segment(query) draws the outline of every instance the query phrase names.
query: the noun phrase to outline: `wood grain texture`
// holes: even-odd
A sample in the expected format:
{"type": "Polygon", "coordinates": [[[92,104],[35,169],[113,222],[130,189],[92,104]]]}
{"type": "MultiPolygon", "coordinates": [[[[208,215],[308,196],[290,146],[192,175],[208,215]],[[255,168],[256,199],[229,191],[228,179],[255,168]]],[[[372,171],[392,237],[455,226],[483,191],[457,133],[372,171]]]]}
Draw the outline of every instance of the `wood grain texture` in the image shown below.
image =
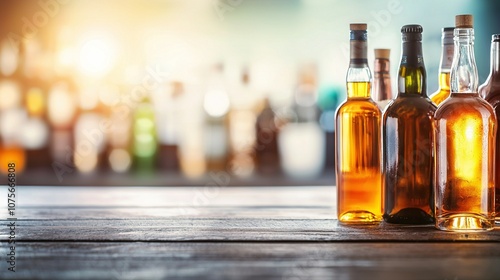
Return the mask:
{"type": "Polygon", "coordinates": [[[500,274],[500,244],[478,243],[294,243],[222,243],[218,242],[204,243],[145,243],[139,242],[111,243],[25,242],[18,246],[18,273],[5,274],[5,263],[0,264],[1,279],[206,279],[281,279],[285,280],[316,279],[456,279],[497,279],[500,274]]]}
{"type": "MultiPolygon", "coordinates": [[[[363,226],[347,226],[339,224],[335,218],[335,189],[331,187],[314,187],[208,188],[79,187],[68,188],[54,187],[20,187],[18,193],[16,239],[17,273],[8,275],[5,261],[0,262],[0,279],[291,279],[447,279],[451,280],[474,279],[498,279],[500,272],[500,230],[481,233],[454,233],[438,231],[432,226],[402,226],[386,224],[363,226]]],[[[6,256],[8,228],[3,225],[0,229],[0,256],[6,256]]],[[[4,187],[0,188],[0,197],[7,195],[4,187]]],[[[0,216],[5,224],[5,210],[0,216]]]]}
{"type": "MultiPolygon", "coordinates": [[[[448,241],[477,241],[500,242],[500,231],[496,230],[488,232],[474,233],[455,233],[438,231],[431,226],[399,226],[383,224],[368,226],[347,226],[339,225],[335,219],[284,219],[262,218],[223,218],[217,219],[207,218],[134,219],[131,217],[119,219],[97,219],[81,220],[77,219],[57,220],[18,220],[17,225],[17,238],[22,241],[34,241],[38,240],[57,241],[186,241],[315,241],[405,241],[409,242],[448,241]]],[[[8,227],[1,227],[0,232],[0,239],[6,240],[8,232],[8,227]]]]}

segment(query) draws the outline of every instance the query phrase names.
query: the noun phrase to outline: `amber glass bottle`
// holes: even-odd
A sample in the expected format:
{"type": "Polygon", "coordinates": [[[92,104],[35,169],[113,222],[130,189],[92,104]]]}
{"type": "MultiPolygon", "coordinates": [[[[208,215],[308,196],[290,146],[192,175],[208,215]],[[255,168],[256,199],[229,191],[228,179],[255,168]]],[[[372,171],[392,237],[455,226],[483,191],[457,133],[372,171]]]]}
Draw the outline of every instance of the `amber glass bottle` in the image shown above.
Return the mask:
{"type": "Polygon", "coordinates": [[[495,208],[497,223],[500,219],[500,148],[500,130],[498,127],[498,119],[500,116],[500,34],[492,34],[491,51],[490,73],[486,81],[479,88],[479,94],[488,102],[492,105],[495,111],[497,118],[496,149],[495,158],[495,208]]]}
{"type": "Polygon", "coordinates": [[[496,128],[496,117],[492,106],[480,97],[478,93],[478,77],[474,54],[474,34],[471,15],[461,15],[456,17],[456,28],[454,32],[455,49],[451,73],[451,96],[440,105],[435,114],[436,164],[436,227],[441,230],[460,231],[470,231],[491,230],[494,226],[494,151],[496,128]]]}
{"type": "Polygon", "coordinates": [[[382,111],[384,111],[388,103],[393,99],[391,83],[390,72],[390,49],[375,49],[374,52],[375,53],[373,89],[372,97],[382,111]]]}
{"type": "Polygon", "coordinates": [[[339,221],[345,223],[372,223],[381,221],[382,216],[381,165],[381,140],[380,129],[381,113],[374,101],[370,97],[370,84],[371,76],[367,61],[367,37],[366,24],[351,24],[350,43],[350,63],[347,75],[347,99],[338,109],[336,115],[336,151],[338,151],[336,159],[337,208],[339,221]]]}
{"type": "Polygon", "coordinates": [[[447,27],[442,29],[442,45],[441,60],[439,70],[439,89],[431,95],[431,99],[436,105],[440,105],[445,99],[449,97],[450,93],[450,72],[452,64],[454,51],[454,46],[453,37],[454,27],[447,27]]]}
{"type": "Polygon", "coordinates": [[[383,117],[383,144],[384,172],[383,179],[384,201],[384,220],[389,223],[408,224],[425,224],[434,222],[433,169],[434,165],[433,158],[433,124],[436,107],[428,97],[426,91],[426,73],[422,51],[422,34],[423,30],[420,25],[406,25],[401,28],[402,36],[402,54],[398,76],[398,94],[396,99],[387,107],[383,117]]]}

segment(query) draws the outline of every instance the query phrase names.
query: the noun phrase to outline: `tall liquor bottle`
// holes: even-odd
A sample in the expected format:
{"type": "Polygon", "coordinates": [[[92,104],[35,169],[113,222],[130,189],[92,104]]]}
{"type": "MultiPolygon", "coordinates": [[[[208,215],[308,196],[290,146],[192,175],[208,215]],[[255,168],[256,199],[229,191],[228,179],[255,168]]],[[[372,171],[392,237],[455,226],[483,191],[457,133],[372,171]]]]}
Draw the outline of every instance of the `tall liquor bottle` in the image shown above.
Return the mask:
{"type": "Polygon", "coordinates": [[[450,93],[450,73],[453,60],[454,50],[453,33],[455,28],[451,27],[447,27],[442,29],[442,48],[440,64],[439,71],[439,89],[431,95],[431,99],[436,105],[440,105],[445,99],[449,97],[450,93]]]}
{"type": "MultiPolygon", "coordinates": [[[[492,105],[495,111],[497,118],[500,116],[500,34],[492,34],[491,51],[490,73],[486,81],[479,88],[479,94],[488,102],[492,105]]],[[[498,127],[498,118],[497,121],[496,145],[495,164],[496,168],[495,173],[495,203],[496,207],[495,209],[497,222],[500,217],[500,173],[498,170],[500,167],[500,130],[498,127]]]]}
{"type": "Polygon", "coordinates": [[[451,95],[440,105],[435,114],[436,164],[436,227],[441,230],[458,231],[470,231],[491,230],[494,226],[494,148],[496,135],[496,117],[492,106],[480,97],[478,93],[478,77],[474,54],[474,40],[473,19],[471,15],[458,15],[456,19],[456,28],[454,32],[455,49],[451,73],[451,95]]]}
{"type": "Polygon", "coordinates": [[[392,91],[390,75],[390,49],[375,49],[374,78],[373,85],[374,83],[373,92],[373,100],[378,104],[379,108],[383,111],[387,105],[393,98],[392,91]]]}
{"type": "Polygon", "coordinates": [[[422,50],[422,36],[423,28],[419,25],[406,25],[401,28],[402,36],[402,54],[398,76],[398,94],[396,99],[387,107],[383,116],[383,143],[384,173],[383,178],[384,200],[384,220],[389,223],[408,224],[426,224],[434,222],[433,174],[434,170],[433,147],[433,124],[436,107],[428,97],[426,91],[426,73],[422,50]]]}
{"type": "Polygon", "coordinates": [[[381,221],[382,215],[381,157],[381,135],[380,131],[381,113],[375,102],[370,97],[371,75],[367,60],[367,24],[350,24],[350,63],[347,75],[347,99],[338,109],[336,115],[336,151],[338,151],[336,159],[336,176],[338,221],[345,223],[372,223],[381,221]]]}

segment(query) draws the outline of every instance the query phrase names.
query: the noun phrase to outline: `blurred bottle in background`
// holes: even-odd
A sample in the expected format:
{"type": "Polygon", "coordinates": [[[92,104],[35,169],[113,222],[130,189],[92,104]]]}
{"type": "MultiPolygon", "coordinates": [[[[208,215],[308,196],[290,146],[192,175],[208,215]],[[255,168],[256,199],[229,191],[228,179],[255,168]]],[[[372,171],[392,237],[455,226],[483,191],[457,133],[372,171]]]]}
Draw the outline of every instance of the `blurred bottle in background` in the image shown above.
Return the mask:
{"type": "Polygon", "coordinates": [[[454,27],[447,27],[442,29],[442,47],[440,64],[439,69],[439,89],[430,96],[431,100],[437,105],[440,105],[445,99],[449,97],[450,93],[450,75],[454,52],[454,43],[453,39],[454,27]]]}
{"type": "Polygon", "coordinates": [[[340,91],[338,88],[332,87],[326,87],[320,90],[318,105],[322,111],[319,120],[320,127],[321,127],[325,134],[325,174],[335,174],[335,153],[336,155],[335,146],[335,111],[338,107],[340,91]]]}
{"type": "Polygon", "coordinates": [[[496,221],[498,222],[500,218],[500,128],[498,127],[500,114],[500,34],[494,34],[492,36],[491,45],[490,72],[487,79],[479,88],[479,95],[492,105],[495,111],[497,118],[496,142],[495,163],[495,203],[496,221]]]}
{"type": "MultiPolygon", "coordinates": [[[[197,81],[193,82],[185,82],[184,87],[185,91],[184,95],[185,101],[185,105],[180,112],[180,117],[176,121],[179,125],[179,159],[180,169],[183,175],[189,178],[196,178],[205,174],[207,168],[205,156],[204,127],[205,117],[205,112],[203,109],[203,90],[197,81]]],[[[202,70],[197,68],[191,71],[195,73],[202,70]]],[[[194,75],[195,79],[205,75],[194,75]]]]}
{"type": "Polygon", "coordinates": [[[27,119],[27,113],[23,105],[23,93],[25,88],[23,81],[24,75],[22,72],[22,66],[20,62],[22,55],[22,50],[13,45],[7,38],[2,43],[0,51],[0,134],[0,169],[3,173],[7,173],[7,163],[16,163],[16,171],[20,172],[24,170],[26,163],[26,153],[21,141],[22,134],[20,132],[27,119]]]}
{"type": "Polygon", "coordinates": [[[380,110],[383,112],[388,104],[393,98],[391,82],[390,71],[390,49],[375,49],[374,75],[373,84],[373,99],[377,104],[380,110]]]}
{"type": "Polygon", "coordinates": [[[255,167],[255,161],[254,148],[256,141],[256,123],[257,117],[255,112],[257,93],[250,85],[250,74],[247,67],[244,67],[241,76],[240,86],[231,97],[231,108],[229,114],[230,148],[230,157],[229,166],[232,173],[239,177],[248,177],[253,174],[255,167]]]}
{"type": "Polygon", "coordinates": [[[158,168],[163,171],[179,172],[179,142],[181,119],[181,111],[185,109],[186,105],[184,101],[184,86],[182,82],[175,81],[162,86],[154,92],[153,98],[153,102],[155,109],[159,147],[158,156],[158,168]]]}
{"type": "Polygon", "coordinates": [[[142,102],[137,107],[135,110],[132,121],[132,147],[133,163],[135,170],[141,173],[150,173],[155,170],[155,166],[158,147],[157,132],[155,118],[155,112],[149,96],[143,98],[142,102]]]}
{"type": "Polygon", "coordinates": [[[323,171],[325,154],[325,138],[324,133],[318,123],[319,115],[319,109],[316,103],[317,95],[317,71],[316,64],[305,64],[301,69],[299,74],[298,85],[294,93],[294,96],[291,115],[293,116],[290,122],[286,123],[281,130],[278,140],[281,158],[281,164],[284,172],[289,176],[302,178],[318,176],[323,171]]]}
{"type": "Polygon", "coordinates": [[[256,122],[256,143],[255,147],[256,167],[259,174],[267,176],[274,175],[280,175],[281,173],[280,157],[278,143],[279,130],[276,121],[276,115],[270,104],[269,99],[265,97],[264,101],[263,108],[257,117],[256,122]]]}
{"type": "Polygon", "coordinates": [[[203,100],[203,107],[205,114],[204,136],[205,152],[205,156],[208,170],[224,170],[228,166],[229,150],[228,113],[230,109],[230,102],[225,83],[223,66],[220,62],[212,69],[203,100]]]}
{"type": "Polygon", "coordinates": [[[27,118],[22,128],[21,142],[26,149],[27,161],[27,168],[31,169],[50,168],[51,160],[49,143],[50,135],[50,131],[47,118],[47,82],[43,80],[42,69],[36,67],[40,64],[39,60],[43,58],[38,41],[34,38],[25,42],[25,48],[24,52],[20,53],[20,66],[23,73],[25,90],[24,93],[24,107],[27,112],[27,118]]]}

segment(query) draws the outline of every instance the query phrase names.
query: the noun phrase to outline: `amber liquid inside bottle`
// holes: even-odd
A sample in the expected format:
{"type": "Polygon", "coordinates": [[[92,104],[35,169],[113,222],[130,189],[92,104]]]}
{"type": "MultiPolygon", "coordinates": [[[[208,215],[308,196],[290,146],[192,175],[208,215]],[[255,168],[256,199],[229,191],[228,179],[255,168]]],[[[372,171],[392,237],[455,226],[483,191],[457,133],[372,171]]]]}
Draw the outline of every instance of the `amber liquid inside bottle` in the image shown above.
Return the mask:
{"type": "Polygon", "coordinates": [[[383,128],[384,174],[383,178],[384,194],[384,220],[389,223],[408,224],[426,224],[434,222],[434,187],[433,128],[434,114],[436,107],[428,98],[426,92],[426,73],[422,55],[421,38],[421,29],[412,25],[403,27],[403,54],[398,76],[399,90],[397,98],[386,109],[383,119],[383,128]],[[415,29],[419,31],[408,31],[415,29]]]}
{"type": "Polygon", "coordinates": [[[438,91],[433,94],[430,98],[436,105],[440,105],[445,99],[449,97],[450,93],[450,87],[449,83],[450,77],[450,73],[448,72],[441,72],[439,75],[439,83],[440,87],[438,91]]]}
{"type": "Polygon", "coordinates": [[[439,105],[447,98],[450,96],[450,74],[453,58],[454,53],[454,49],[453,34],[454,28],[448,27],[443,29],[442,34],[442,47],[440,64],[439,83],[439,88],[437,91],[430,95],[430,98],[434,104],[439,105]]]}
{"type": "Polygon", "coordinates": [[[462,93],[451,93],[451,99],[441,106],[435,117],[437,125],[436,136],[436,159],[438,163],[437,189],[436,198],[440,205],[436,210],[436,215],[443,220],[437,225],[444,229],[458,230],[463,229],[470,230],[491,229],[494,210],[494,181],[492,169],[493,163],[495,131],[495,120],[493,111],[489,105],[475,93],[468,94],[462,93]]]}
{"type": "MultiPolygon", "coordinates": [[[[455,29],[455,51],[450,79],[451,95],[440,105],[435,114],[436,164],[436,227],[441,230],[456,231],[477,231],[490,230],[494,228],[494,162],[496,130],[496,117],[492,106],[479,96],[477,83],[478,79],[473,47],[474,39],[474,30],[467,25],[455,29]]],[[[471,16],[457,16],[458,21],[471,16]]]]}
{"type": "Polygon", "coordinates": [[[381,161],[380,152],[381,148],[380,125],[381,114],[375,102],[370,99],[370,82],[348,82],[347,87],[349,99],[339,108],[337,115],[337,167],[338,213],[339,221],[349,223],[356,223],[377,222],[381,220],[382,205],[381,200],[382,196],[381,185],[381,161]]]}

